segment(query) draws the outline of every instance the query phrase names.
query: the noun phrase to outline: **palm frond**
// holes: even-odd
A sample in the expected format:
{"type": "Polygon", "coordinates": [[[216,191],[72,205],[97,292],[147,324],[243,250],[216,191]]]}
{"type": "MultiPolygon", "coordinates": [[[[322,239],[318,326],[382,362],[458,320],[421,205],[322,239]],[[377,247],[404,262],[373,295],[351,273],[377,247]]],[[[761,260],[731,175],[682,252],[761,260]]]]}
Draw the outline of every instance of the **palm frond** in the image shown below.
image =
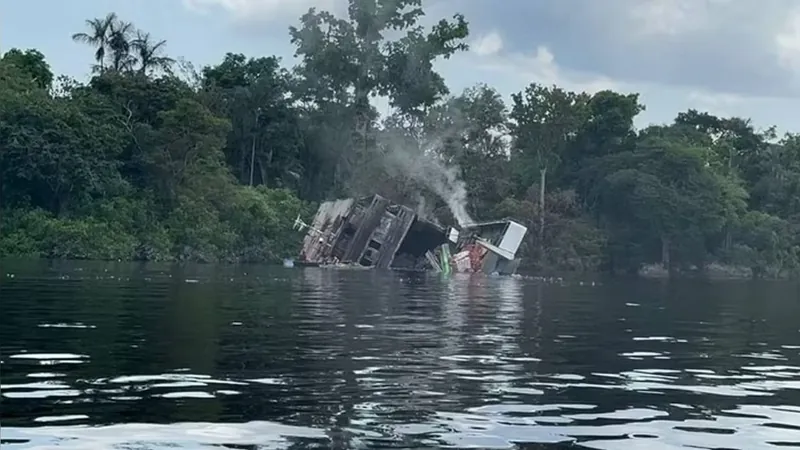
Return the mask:
{"type": "Polygon", "coordinates": [[[72,40],[76,42],[84,43],[94,45],[97,41],[97,37],[83,32],[80,33],[76,33],[72,35],[72,40]]]}
{"type": "Polygon", "coordinates": [[[166,44],[165,39],[154,43],[149,33],[144,33],[140,31],[137,34],[135,39],[131,41],[131,46],[135,51],[139,60],[139,72],[144,73],[152,69],[168,72],[175,61],[174,59],[159,55],[166,44]]]}

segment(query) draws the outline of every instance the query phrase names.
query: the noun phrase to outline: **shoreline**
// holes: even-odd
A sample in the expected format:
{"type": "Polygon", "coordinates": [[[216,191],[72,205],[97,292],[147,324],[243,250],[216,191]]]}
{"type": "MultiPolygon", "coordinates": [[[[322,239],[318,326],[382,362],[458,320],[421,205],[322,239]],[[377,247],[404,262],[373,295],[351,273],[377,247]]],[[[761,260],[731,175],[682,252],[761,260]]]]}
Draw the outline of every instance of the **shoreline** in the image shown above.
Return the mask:
{"type": "MultiPolygon", "coordinates": [[[[706,266],[705,270],[675,271],[671,274],[659,264],[646,265],[635,274],[605,271],[574,271],[550,269],[540,270],[531,270],[523,267],[514,275],[509,276],[546,280],[565,280],[581,278],[596,278],[656,280],[696,280],[719,281],[747,281],[756,280],[779,281],[791,281],[800,279],[800,274],[785,270],[777,276],[754,276],[752,270],[741,266],[727,265],[715,262],[706,266]]],[[[34,257],[22,255],[1,255],[0,265],[5,273],[15,264],[29,267],[54,266],[77,264],[83,264],[91,266],[105,266],[118,264],[143,268],[156,268],[164,270],[193,267],[198,268],[210,268],[214,267],[237,270],[256,267],[265,268],[284,267],[281,260],[243,261],[159,260],[115,259],[81,259],[34,257]]],[[[401,269],[385,269],[391,271],[404,271],[401,269]]],[[[376,270],[364,266],[363,270],[376,270]]],[[[335,270],[341,267],[324,267],[335,270]]],[[[306,268],[296,265],[292,268],[306,268]]]]}

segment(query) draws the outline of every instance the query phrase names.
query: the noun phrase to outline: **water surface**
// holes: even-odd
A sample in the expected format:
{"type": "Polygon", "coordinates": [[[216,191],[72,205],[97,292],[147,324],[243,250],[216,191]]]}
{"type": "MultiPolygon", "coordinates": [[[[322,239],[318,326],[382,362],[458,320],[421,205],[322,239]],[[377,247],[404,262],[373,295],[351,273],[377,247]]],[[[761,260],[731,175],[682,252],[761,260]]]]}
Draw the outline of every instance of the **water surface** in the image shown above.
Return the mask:
{"type": "Polygon", "coordinates": [[[6,263],[0,272],[0,370],[2,449],[136,449],[423,448],[758,449],[800,445],[800,287],[789,283],[607,281],[603,283],[545,282],[520,278],[413,275],[374,271],[207,266],[176,268],[121,264],[57,263],[6,263]]]}

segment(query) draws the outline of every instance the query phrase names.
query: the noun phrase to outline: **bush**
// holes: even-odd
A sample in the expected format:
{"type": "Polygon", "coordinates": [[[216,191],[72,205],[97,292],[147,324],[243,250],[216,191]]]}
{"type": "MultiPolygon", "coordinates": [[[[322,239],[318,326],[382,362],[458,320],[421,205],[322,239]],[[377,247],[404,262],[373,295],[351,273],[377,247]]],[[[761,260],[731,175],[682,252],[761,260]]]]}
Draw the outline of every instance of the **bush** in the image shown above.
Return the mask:
{"type": "Polygon", "coordinates": [[[160,220],[154,212],[158,208],[155,203],[145,198],[114,198],[97,204],[83,212],[84,216],[59,218],[45,211],[16,209],[4,212],[0,237],[0,256],[20,256],[68,259],[179,261],[214,262],[218,261],[239,262],[275,262],[297,253],[303,235],[291,228],[296,216],[307,218],[312,206],[300,200],[291,191],[261,187],[237,187],[231,191],[232,197],[219,207],[202,197],[180,196],[176,207],[160,220]]]}
{"type": "Polygon", "coordinates": [[[103,222],[91,217],[71,219],[56,218],[40,210],[18,211],[4,216],[3,231],[0,240],[0,255],[31,256],[65,259],[128,260],[134,258],[137,241],[135,237],[111,223],[103,222]]]}

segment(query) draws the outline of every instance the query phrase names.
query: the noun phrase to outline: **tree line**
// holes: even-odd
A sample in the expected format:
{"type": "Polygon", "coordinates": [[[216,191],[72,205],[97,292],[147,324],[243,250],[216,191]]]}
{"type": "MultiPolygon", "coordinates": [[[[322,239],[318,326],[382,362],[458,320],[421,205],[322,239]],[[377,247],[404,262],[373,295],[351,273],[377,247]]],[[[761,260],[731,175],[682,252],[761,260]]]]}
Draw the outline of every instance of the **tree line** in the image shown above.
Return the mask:
{"type": "Polygon", "coordinates": [[[422,0],[351,0],[346,18],[311,8],[289,32],[298,63],[288,68],[275,56],[251,57],[229,52],[220,63],[198,69],[166,55],[166,44],[113,14],[90,20],[71,38],[94,53],[93,75],[86,83],[54,75],[41,51],[10,49],[0,61],[0,255],[131,260],[272,261],[295,254],[300,237],[291,227],[296,215],[308,219],[319,200],[377,193],[418,208],[421,215],[452,224],[457,202],[474,221],[512,217],[530,228],[520,253],[529,266],[540,269],[629,272],[657,266],[665,271],[704,271],[713,266],[769,277],[786,277],[800,270],[800,134],[777,135],[775,128],[758,129],[746,118],[716,116],[695,110],[679,113],[672,123],[635,129],[634,120],[644,107],[635,93],[573,91],[533,83],[506,102],[496,89],[483,84],[452,94],[434,63],[468,49],[469,23],[459,14],[422,28],[422,0]],[[378,96],[389,100],[390,114],[380,115],[372,103],[378,96]]]}

